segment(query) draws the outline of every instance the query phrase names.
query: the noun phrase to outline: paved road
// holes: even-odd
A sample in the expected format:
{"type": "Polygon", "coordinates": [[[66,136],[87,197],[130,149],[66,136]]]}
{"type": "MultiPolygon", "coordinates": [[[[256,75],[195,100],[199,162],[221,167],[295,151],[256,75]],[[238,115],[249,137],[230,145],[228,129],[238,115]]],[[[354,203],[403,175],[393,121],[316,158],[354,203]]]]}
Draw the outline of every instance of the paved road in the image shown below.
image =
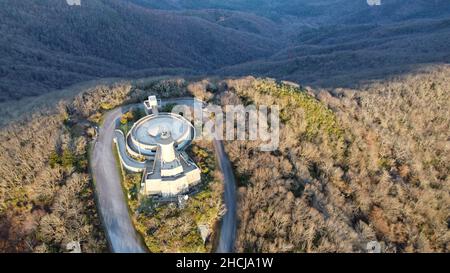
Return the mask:
{"type": "MultiPolygon", "coordinates": [[[[99,208],[109,241],[113,252],[126,253],[141,252],[145,252],[146,248],[133,226],[124,194],[122,190],[120,175],[115,160],[113,152],[113,143],[115,123],[125,109],[118,108],[107,113],[103,124],[99,130],[99,134],[91,156],[91,166],[96,186],[99,208]]],[[[221,141],[214,141],[214,146],[217,160],[224,177],[224,199],[227,210],[223,218],[217,252],[225,253],[233,251],[236,231],[236,197],[235,180],[230,163],[224,151],[223,145],[221,141]]],[[[173,103],[192,105],[194,101],[190,98],[183,98],[181,99],[164,99],[162,104],[173,103]]]]}
{"type": "Polygon", "coordinates": [[[219,242],[216,252],[221,253],[228,253],[234,251],[234,245],[236,233],[236,185],[233,170],[226,154],[224,148],[222,141],[214,140],[214,146],[216,154],[216,158],[222,172],[224,180],[224,199],[227,210],[222,220],[222,226],[221,226],[219,242]]]}
{"type": "Polygon", "coordinates": [[[113,252],[126,253],[138,253],[147,252],[143,244],[140,237],[134,228],[131,220],[126,201],[122,188],[119,170],[117,168],[116,161],[113,152],[113,142],[115,122],[122,113],[122,109],[118,108],[107,113],[104,122],[99,131],[98,137],[93,149],[91,157],[91,168],[93,173],[100,212],[106,231],[109,243],[113,252]]]}

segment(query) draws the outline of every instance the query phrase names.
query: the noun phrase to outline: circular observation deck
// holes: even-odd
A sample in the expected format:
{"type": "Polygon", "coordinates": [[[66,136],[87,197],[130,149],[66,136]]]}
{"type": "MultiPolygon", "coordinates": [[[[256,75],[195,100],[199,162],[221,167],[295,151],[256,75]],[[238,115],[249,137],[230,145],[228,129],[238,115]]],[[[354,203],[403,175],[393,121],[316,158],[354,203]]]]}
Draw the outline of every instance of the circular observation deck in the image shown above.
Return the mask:
{"type": "Polygon", "coordinates": [[[193,126],[190,122],[180,115],[169,113],[158,113],[160,114],[146,116],[135,123],[128,134],[128,138],[132,141],[129,145],[131,149],[137,152],[150,155],[154,153],[158,145],[163,144],[168,141],[162,136],[166,135],[170,135],[171,141],[173,141],[177,150],[183,149],[192,142],[195,137],[195,131],[193,126]]]}

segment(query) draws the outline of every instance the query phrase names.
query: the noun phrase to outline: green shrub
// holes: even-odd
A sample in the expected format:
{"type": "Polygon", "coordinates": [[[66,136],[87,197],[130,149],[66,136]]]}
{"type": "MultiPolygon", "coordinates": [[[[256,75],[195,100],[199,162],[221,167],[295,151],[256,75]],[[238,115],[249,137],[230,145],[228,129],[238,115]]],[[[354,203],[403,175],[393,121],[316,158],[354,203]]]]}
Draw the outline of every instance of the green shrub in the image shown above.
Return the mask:
{"type": "Polygon", "coordinates": [[[51,167],[52,168],[53,168],[57,165],[60,165],[61,163],[61,158],[59,154],[55,151],[53,151],[50,155],[49,159],[49,163],[51,167]]]}
{"type": "MultiPolygon", "coordinates": [[[[334,113],[323,104],[303,90],[294,86],[281,83],[282,84],[267,80],[256,80],[253,87],[257,92],[275,97],[279,99],[280,107],[280,121],[284,123],[289,124],[291,120],[290,114],[299,109],[299,108],[303,110],[306,124],[306,129],[304,136],[307,140],[312,140],[323,132],[332,138],[339,139],[343,137],[343,131],[339,126],[334,113]]],[[[246,97],[245,93],[242,97],[246,97]]]]}
{"type": "Polygon", "coordinates": [[[61,165],[66,168],[68,168],[74,166],[75,158],[73,154],[70,150],[70,149],[67,148],[63,150],[61,161],[61,165]]]}

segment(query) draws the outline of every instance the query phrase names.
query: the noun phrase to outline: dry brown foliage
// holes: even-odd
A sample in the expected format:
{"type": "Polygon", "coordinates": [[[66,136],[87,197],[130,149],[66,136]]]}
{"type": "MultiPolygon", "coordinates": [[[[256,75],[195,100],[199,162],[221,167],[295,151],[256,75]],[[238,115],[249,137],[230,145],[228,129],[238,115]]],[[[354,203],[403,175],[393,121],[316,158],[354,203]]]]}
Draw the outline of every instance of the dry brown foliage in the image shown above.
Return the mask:
{"type": "Polygon", "coordinates": [[[34,106],[38,111],[30,111],[26,117],[3,127],[0,133],[0,252],[65,252],[67,243],[79,240],[83,252],[99,252],[107,250],[106,242],[97,213],[92,182],[87,172],[87,157],[89,136],[88,132],[90,128],[78,121],[80,117],[87,118],[107,103],[112,107],[123,102],[131,90],[130,84],[125,83],[110,85],[100,85],[86,90],[74,98],[58,96],[54,99],[47,97],[41,108],[34,106]],[[55,154],[59,154],[61,162],[57,164],[51,163],[55,154]],[[62,158],[67,154],[67,159],[62,158]]]}
{"type": "MultiPolygon", "coordinates": [[[[449,219],[450,207],[449,186],[450,156],[450,67],[444,66],[426,73],[412,75],[370,85],[361,90],[325,90],[315,92],[317,99],[334,112],[338,125],[344,132],[342,139],[330,139],[323,130],[313,139],[304,138],[304,132],[308,127],[307,114],[301,104],[297,109],[289,108],[289,114],[292,118],[282,126],[279,150],[273,153],[259,152],[259,142],[230,142],[226,146],[229,155],[235,166],[239,182],[239,212],[240,223],[238,231],[237,251],[268,252],[364,252],[367,242],[374,240],[381,241],[386,252],[448,252],[450,245],[449,219]]],[[[236,101],[234,94],[258,104],[279,104],[281,109],[290,107],[291,98],[270,96],[259,91],[255,83],[262,81],[252,78],[228,81],[230,91],[221,96],[224,103],[236,101]]]]}

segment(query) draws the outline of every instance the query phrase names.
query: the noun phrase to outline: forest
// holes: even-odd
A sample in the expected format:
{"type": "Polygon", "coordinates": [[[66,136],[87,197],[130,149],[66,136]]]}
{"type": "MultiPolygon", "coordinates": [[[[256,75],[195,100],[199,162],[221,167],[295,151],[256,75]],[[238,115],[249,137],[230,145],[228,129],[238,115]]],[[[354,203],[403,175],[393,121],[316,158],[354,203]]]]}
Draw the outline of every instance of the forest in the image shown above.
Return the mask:
{"type": "Polygon", "coordinates": [[[73,89],[61,91],[61,95],[50,96],[44,95],[29,109],[30,104],[16,104],[11,108],[27,114],[17,119],[8,121],[2,120],[3,124],[0,134],[0,178],[0,252],[69,252],[67,245],[74,241],[80,244],[82,252],[108,252],[108,246],[97,208],[93,181],[89,169],[89,152],[95,133],[94,127],[102,113],[123,103],[129,99],[134,99],[130,95],[134,89],[128,81],[120,81],[112,84],[94,83],[90,85],[83,85],[73,89]]]}
{"type": "Polygon", "coordinates": [[[258,150],[260,142],[234,141],[226,144],[227,152],[234,164],[239,183],[239,215],[240,221],[236,251],[241,252],[364,252],[368,241],[380,241],[385,252],[448,252],[450,245],[449,219],[450,205],[449,187],[450,159],[449,118],[450,104],[449,83],[450,67],[444,66],[415,75],[410,75],[372,84],[360,90],[343,89],[321,90],[301,89],[269,80],[256,79],[251,77],[227,81],[228,90],[222,97],[223,104],[238,103],[244,99],[258,105],[275,103],[288,113],[281,130],[280,148],[270,154],[258,150]]]}
{"type": "Polygon", "coordinates": [[[80,127],[69,125],[67,106],[62,100],[56,108],[42,111],[34,114],[26,120],[9,125],[1,130],[0,158],[1,162],[0,173],[1,179],[0,186],[0,252],[67,252],[67,244],[74,241],[80,243],[83,252],[99,252],[107,250],[107,245],[97,212],[92,181],[88,173],[88,146],[89,136],[81,131],[80,127]]]}
{"type": "Polygon", "coordinates": [[[383,0],[383,5],[376,7],[368,6],[366,0],[260,0],[244,1],[194,0],[90,0],[80,6],[68,6],[65,0],[2,0],[0,6],[0,103],[36,96],[56,90],[64,89],[76,83],[110,77],[130,77],[135,79],[159,75],[184,76],[203,75],[272,77],[282,80],[288,80],[320,88],[352,87],[391,75],[398,75],[409,72],[416,73],[419,67],[449,62],[450,26],[449,22],[450,8],[447,0],[407,0],[383,0]]]}

